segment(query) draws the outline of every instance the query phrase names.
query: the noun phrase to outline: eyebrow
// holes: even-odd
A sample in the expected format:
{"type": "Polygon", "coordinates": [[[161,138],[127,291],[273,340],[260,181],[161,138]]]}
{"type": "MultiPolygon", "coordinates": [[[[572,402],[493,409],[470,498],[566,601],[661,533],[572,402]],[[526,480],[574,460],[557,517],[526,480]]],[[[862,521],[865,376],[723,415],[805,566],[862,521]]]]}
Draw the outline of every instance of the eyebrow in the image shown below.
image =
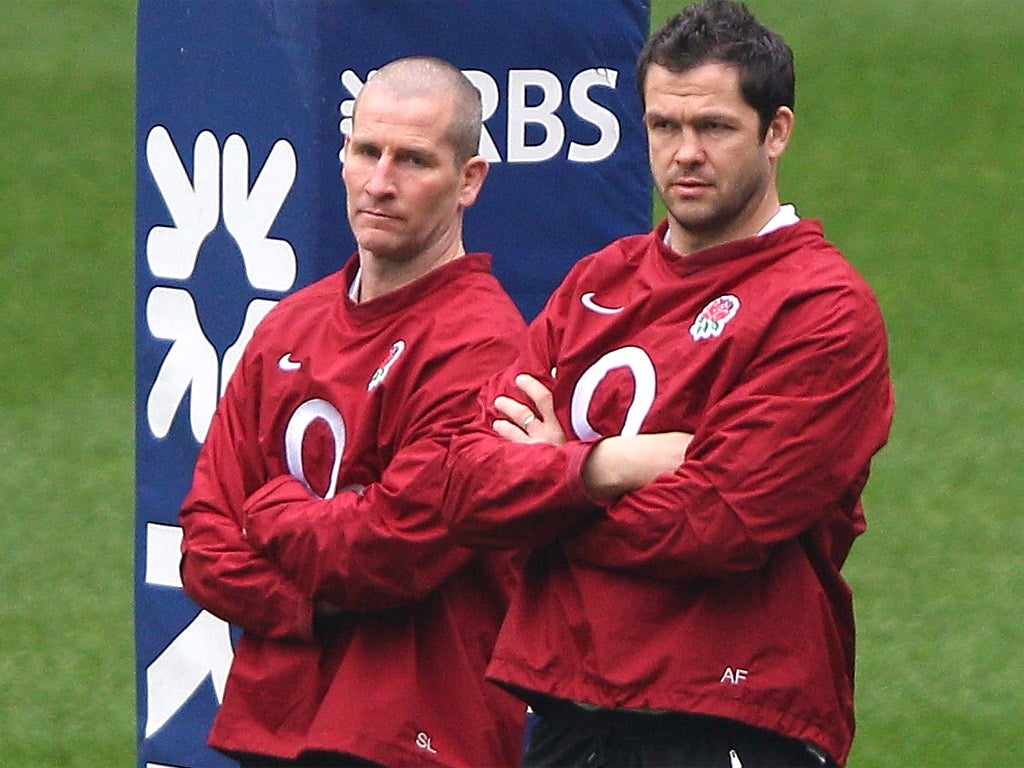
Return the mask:
{"type": "Polygon", "coordinates": [[[661,112],[653,110],[649,110],[644,112],[644,121],[662,121],[679,122],[677,119],[661,112]]]}
{"type": "Polygon", "coordinates": [[[644,113],[644,122],[662,121],[679,124],[686,122],[693,123],[715,122],[728,123],[735,123],[741,118],[735,113],[718,109],[705,111],[698,110],[688,114],[684,120],[677,116],[664,113],[657,110],[649,110],[644,113]]]}

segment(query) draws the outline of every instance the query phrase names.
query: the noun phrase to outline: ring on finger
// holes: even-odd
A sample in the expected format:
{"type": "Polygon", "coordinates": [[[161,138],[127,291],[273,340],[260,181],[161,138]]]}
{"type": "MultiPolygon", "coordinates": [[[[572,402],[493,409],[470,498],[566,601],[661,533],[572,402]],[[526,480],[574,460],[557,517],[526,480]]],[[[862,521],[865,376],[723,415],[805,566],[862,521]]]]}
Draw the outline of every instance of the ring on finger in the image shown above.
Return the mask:
{"type": "Polygon", "coordinates": [[[523,421],[522,425],[522,429],[525,431],[532,422],[536,420],[536,418],[533,414],[529,414],[523,421]]]}

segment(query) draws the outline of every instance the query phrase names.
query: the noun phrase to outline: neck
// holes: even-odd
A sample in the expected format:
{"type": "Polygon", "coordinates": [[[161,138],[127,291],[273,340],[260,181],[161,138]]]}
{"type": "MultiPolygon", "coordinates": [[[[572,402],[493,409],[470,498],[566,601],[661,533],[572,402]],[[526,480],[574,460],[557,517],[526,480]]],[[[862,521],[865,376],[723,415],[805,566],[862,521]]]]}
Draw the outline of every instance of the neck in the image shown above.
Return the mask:
{"type": "Polygon", "coordinates": [[[669,213],[668,219],[669,223],[667,237],[667,243],[672,250],[684,256],[729,242],[755,236],[779,211],[781,206],[777,193],[766,195],[754,211],[727,225],[708,229],[694,229],[686,227],[669,213]]]}
{"type": "Polygon", "coordinates": [[[465,251],[460,242],[458,247],[431,257],[425,255],[405,261],[378,258],[373,253],[360,249],[360,262],[362,269],[358,301],[362,302],[374,299],[399,289],[447,263],[465,255],[465,251]]]}

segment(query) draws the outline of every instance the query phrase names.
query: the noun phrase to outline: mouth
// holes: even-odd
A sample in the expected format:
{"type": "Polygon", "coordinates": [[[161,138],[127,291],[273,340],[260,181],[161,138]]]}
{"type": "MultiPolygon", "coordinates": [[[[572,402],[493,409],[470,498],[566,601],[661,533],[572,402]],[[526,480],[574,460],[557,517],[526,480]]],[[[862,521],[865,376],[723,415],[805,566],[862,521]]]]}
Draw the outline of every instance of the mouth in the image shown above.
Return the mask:
{"type": "Polygon", "coordinates": [[[711,188],[712,184],[701,179],[688,177],[671,181],[668,187],[683,197],[694,197],[702,195],[705,191],[711,188]]]}
{"type": "Polygon", "coordinates": [[[377,209],[359,209],[358,214],[372,221],[388,221],[397,220],[398,217],[385,211],[377,209]]]}

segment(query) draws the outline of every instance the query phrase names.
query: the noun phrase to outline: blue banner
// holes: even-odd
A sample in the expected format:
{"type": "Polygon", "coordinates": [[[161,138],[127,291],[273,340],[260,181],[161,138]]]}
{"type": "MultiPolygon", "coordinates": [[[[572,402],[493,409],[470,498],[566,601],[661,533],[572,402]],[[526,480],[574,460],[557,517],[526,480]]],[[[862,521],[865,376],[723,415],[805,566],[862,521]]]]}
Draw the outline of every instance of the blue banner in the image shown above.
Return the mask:
{"type": "Polygon", "coordinates": [[[535,315],[574,261],[620,236],[650,229],[651,187],[635,80],[635,61],[650,26],[647,0],[459,0],[294,2],[141,0],[138,7],[136,250],[136,645],[138,765],[215,766],[234,764],[204,746],[232,659],[233,632],[225,623],[195,606],[180,589],[178,511],[216,404],[256,324],[283,296],[339,268],[355,249],[347,224],[339,155],[356,96],[371,72],[397,57],[416,54],[438,55],[458,65],[482,92],[486,124],[480,150],[493,164],[483,194],[465,219],[466,247],[495,254],[495,271],[529,319],[535,315]]]}

